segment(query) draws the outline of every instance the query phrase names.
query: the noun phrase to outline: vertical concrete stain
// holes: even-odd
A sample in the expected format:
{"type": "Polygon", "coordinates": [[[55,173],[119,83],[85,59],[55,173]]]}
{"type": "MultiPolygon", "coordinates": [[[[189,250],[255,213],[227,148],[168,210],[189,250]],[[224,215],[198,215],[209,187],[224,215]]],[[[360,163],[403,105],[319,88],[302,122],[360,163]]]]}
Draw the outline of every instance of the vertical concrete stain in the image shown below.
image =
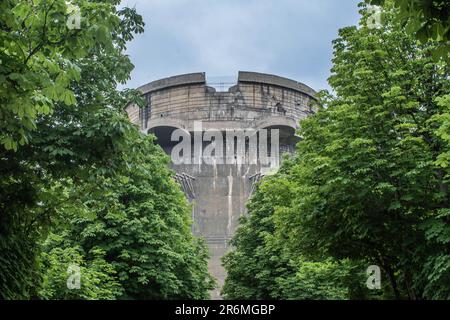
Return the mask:
{"type": "Polygon", "coordinates": [[[228,196],[227,194],[228,200],[228,217],[227,232],[227,236],[231,236],[232,234],[232,227],[233,207],[233,196],[232,198],[233,192],[233,182],[232,167],[230,167],[230,171],[228,177],[227,176],[228,182],[228,196]]]}

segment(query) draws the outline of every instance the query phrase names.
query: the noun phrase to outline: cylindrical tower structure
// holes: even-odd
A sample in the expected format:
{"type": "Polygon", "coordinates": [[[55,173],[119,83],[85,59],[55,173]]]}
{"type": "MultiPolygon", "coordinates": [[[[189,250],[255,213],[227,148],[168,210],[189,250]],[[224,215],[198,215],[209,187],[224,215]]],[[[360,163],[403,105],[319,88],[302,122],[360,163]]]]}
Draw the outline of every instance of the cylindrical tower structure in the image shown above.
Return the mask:
{"type": "MultiPolygon", "coordinates": [[[[173,161],[172,166],[176,173],[175,179],[180,183],[187,197],[193,203],[193,233],[206,239],[211,255],[209,266],[210,272],[216,277],[221,286],[226,275],[220,259],[229,248],[228,242],[237,228],[239,216],[245,212],[245,204],[254,188],[254,184],[264,175],[277,168],[281,155],[285,152],[292,152],[299,138],[294,134],[299,124],[299,120],[314,112],[315,91],[304,84],[278,76],[251,72],[239,72],[237,84],[231,87],[225,92],[219,92],[207,84],[204,73],[185,74],[154,81],[139,88],[148,103],[143,109],[130,104],[126,109],[131,121],[139,126],[143,132],[155,134],[160,145],[173,158],[182,154],[184,161],[173,161]],[[179,153],[182,136],[189,140],[183,141],[185,148],[179,153]],[[267,145],[263,147],[265,135],[267,133],[267,145]],[[172,141],[172,134],[177,140],[172,141]]],[[[213,298],[219,298],[218,290],[213,293],[213,298]]]]}

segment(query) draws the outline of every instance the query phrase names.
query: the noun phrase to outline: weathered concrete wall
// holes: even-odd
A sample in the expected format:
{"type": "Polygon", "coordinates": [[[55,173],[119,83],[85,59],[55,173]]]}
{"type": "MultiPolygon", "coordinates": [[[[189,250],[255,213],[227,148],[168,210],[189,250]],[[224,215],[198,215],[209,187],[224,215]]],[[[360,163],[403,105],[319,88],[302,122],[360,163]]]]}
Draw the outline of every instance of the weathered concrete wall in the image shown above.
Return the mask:
{"type": "MultiPolygon", "coordinates": [[[[212,129],[223,131],[234,129],[252,129],[275,128],[280,130],[280,153],[292,151],[296,141],[295,133],[299,120],[313,112],[312,103],[315,92],[305,85],[292,80],[272,75],[248,72],[240,72],[237,84],[225,92],[218,92],[213,88],[206,85],[204,72],[176,76],[152,82],[139,88],[147,101],[147,107],[140,109],[132,105],[128,106],[126,110],[132,122],[138,124],[142,131],[155,134],[165,151],[170,154],[175,143],[170,141],[171,134],[177,127],[193,134],[195,121],[202,121],[203,130],[212,129]]],[[[172,165],[177,174],[176,178],[180,183],[189,199],[193,204],[193,234],[204,237],[211,251],[210,271],[222,284],[226,275],[219,260],[229,248],[228,243],[237,228],[239,216],[245,212],[245,204],[252,191],[255,182],[266,172],[279,164],[279,158],[272,158],[269,164],[249,164],[248,155],[244,155],[243,163],[225,164],[182,164],[172,165]]],[[[219,298],[219,290],[213,293],[213,298],[219,298]]]]}

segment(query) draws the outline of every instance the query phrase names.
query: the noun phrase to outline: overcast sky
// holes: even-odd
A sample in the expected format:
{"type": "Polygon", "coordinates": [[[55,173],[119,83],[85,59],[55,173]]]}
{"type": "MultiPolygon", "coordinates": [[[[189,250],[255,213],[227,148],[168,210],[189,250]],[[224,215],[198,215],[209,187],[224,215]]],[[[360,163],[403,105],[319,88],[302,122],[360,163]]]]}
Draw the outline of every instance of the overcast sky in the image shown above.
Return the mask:
{"type": "Polygon", "coordinates": [[[173,75],[195,72],[206,72],[207,78],[210,82],[227,81],[237,77],[238,70],[269,73],[287,77],[304,83],[317,90],[328,88],[327,81],[331,65],[332,51],[332,40],[336,38],[339,28],[357,24],[359,17],[357,4],[360,0],[124,0],[121,5],[134,6],[143,17],[146,24],[145,33],[136,37],[128,46],[128,52],[135,67],[127,87],[137,87],[154,80],[173,75]]]}

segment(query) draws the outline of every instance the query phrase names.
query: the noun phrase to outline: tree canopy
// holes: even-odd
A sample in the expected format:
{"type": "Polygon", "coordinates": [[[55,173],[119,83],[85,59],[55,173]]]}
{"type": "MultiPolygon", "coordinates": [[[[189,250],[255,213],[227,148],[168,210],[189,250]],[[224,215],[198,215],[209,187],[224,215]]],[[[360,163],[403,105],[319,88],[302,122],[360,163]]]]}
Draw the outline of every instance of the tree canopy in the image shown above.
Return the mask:
{"type": "Polygon", "coordinates": [[[0,3],[0,61],[0,120],[0,275],[0,297],[6,299],[41,298],[45,299],[182,298],[198,299],[207,297],[213,283],[207,271],[207,250],[205,244],[191,235],[190,207],[167,165],[169,160],[161,148],[155,144],[152,137],[144,135],[129,120],[123,108],[130,102],[141,103],[140,93],[132,90],[117,91],[117,85],[128,80],[133,66],[125,52],[126,42],[132,39],[134,33],[142,32],[144,25],[141,17],[131,8],[116,9],[117,1],[77,1],[81,16],[80,29],[72,29],[65,23],[71,14],[65,1],[56,0],[24,1],[7,0],[0,3]],[[81,271],[81,290],[71,290],[66,285],[68,267],[74,263],[81,271]]]}
{"type": "MultiPolygon", "coordinates": [[[[241,218],[240,226],[231,243],[236,248],[226,255],[223,260],[228,273],[222,292],[226,299],[320,299],[339,299],[362,298],[364,294],[358,284],[350,278],[350,273],[357,268],[348,261],[334,261],[328,257],[324,256],[308,259],[300,253],[293,255],[276,235],[275,212],[289,209],[297,195],[296,185],[291,182],[291,169],[294,163],[290,160],[286,160],[277,175],[266,178],[260,183],[248,204],[248,215],[241,218]]],[[[359,275],[354,278],[358,279],[359,275]]]]}
{"type": "Polygon", "coordinates": [[[404,26],[406,31],[413,35],[423,43],[430,41],[435,41],[438,43],[433,49],[434,56],[443,57],[450,61],[450,3],[446,0],[368,0],[371,4],[376,5],[389,6],[394,4],[397,10],[396,15],[397,20],[404,26]]]}
{"type": "Polygon", "coordinates": [[[335,42],[332,75],[328,81],[335,93],[321,92],[317,113],[300,122],[299,136],[303,138],[297,145],[296,155],[275,178],[267,178],[249,203],[249,214],[233,241],[236,249],[225,258],[224,264],[229,273],[224,290],[225,296],[261,298],[253,292],[265,292],[254,288],[260,286],[276,293],[276,298],[291,298],[290,292],[294,292],[304,298],[347,298],[450,299],[450,263],[449,150],[449,117],[450,85],[448,64],[442,59],[433,59],[429,52],[440,45],[435,42],[418,43],[414,36],[406,31],[396,17],[397,12],[394,7],[386,7],[381,28],[370,28],[365,24],[370,13],[363,6],[360,26],[342,28],[335,42]],[[383,281],[380,291],[366,292],[364,280],[348,283],[348,274],[357,279],[371,264],[381,267],[383,281]],[[286,273],[295,261],[301,261],[292,281],[286,281],[270,286],[262,282],[263,275],[271,275],[276,270],[286,273]],[[337,281],[338,285],[321,287],[323,281],[337,281]],[[281,194],[288,198],[280,202],[264,198],[275,198],[281,194]],[[235,258],[250,262],[242,266],[233,262],[235,258]],[[348,273],[339,264],[348,263],[348,273]],[[267,260],[277,263],[275,268],[268,264],[267,260]],[[246,280],[253,274],[257,275],[253,281],[246,280]],[[269,254],[275,248],[278,254],[269,254]],[[273,246],[279,242],[283,247],[273,246]],[[275,256],[283,258],[270,260],[275,256]]]}

